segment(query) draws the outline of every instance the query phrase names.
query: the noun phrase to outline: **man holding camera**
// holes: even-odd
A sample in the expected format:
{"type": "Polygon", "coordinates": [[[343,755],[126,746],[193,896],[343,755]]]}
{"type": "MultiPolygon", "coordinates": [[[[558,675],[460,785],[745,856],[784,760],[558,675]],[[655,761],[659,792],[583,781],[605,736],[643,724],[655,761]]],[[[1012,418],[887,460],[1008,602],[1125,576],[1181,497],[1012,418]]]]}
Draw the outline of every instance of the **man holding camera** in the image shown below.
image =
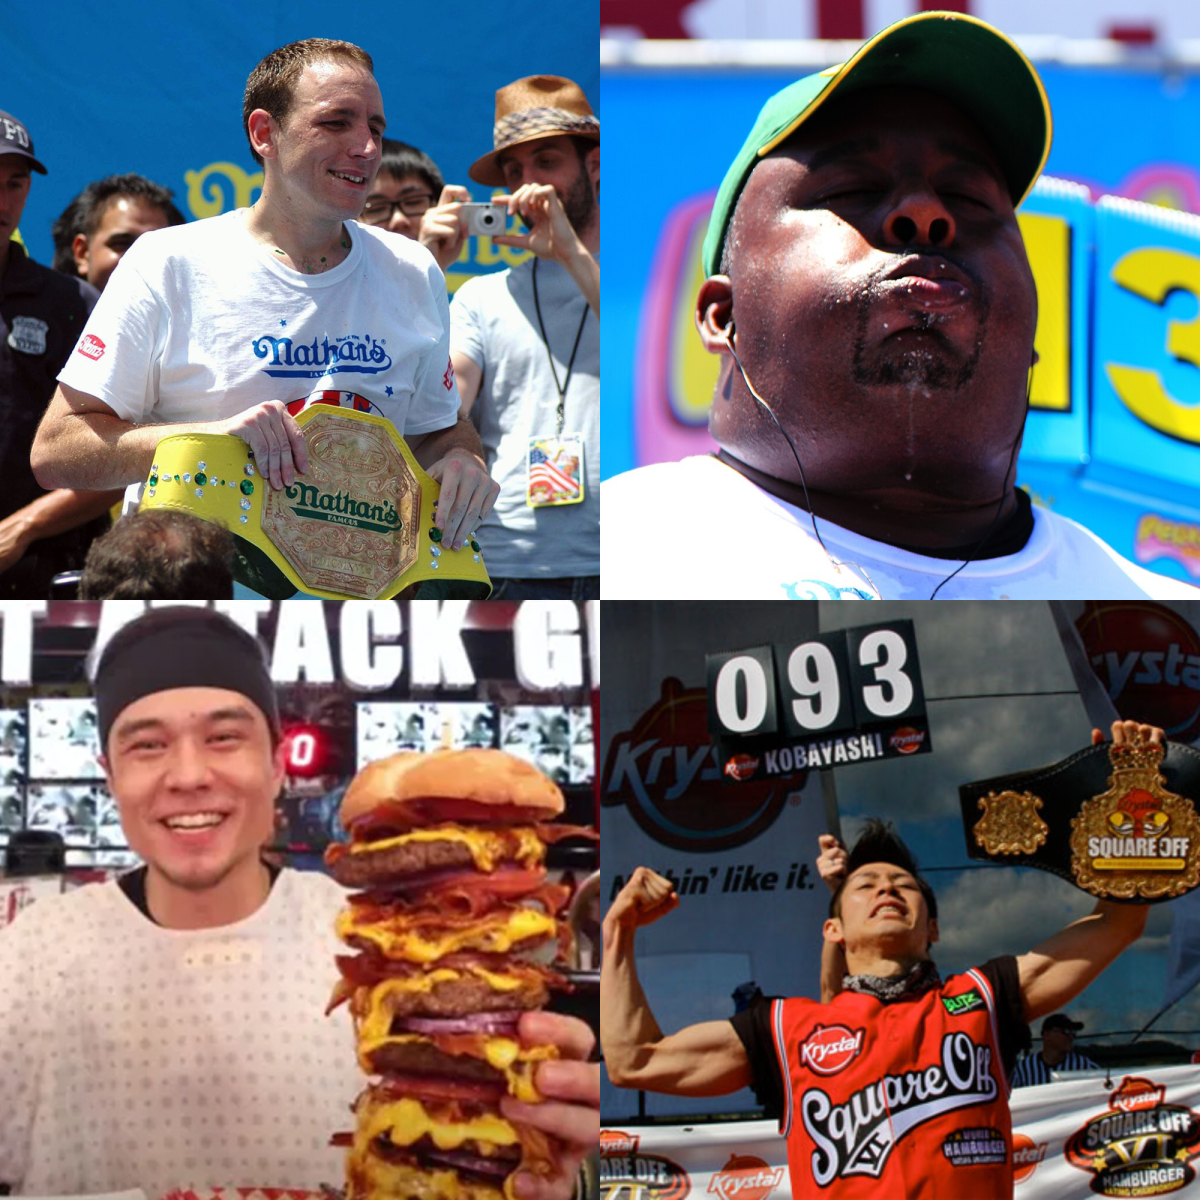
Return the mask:
{"type": "Polygon", "coordinates": [[[579,86],[559,76],[534,76],[515,81],[497,91],[493,151],[475,162],[468,173],[476,182],[510,189],[504,200],[509,214],[520,218],[529,232],[494,236],[494,243],[530,250],[533,258],[509,270],[468,280],[456,293],[451,309],[451,357],[466,414],[478,425],[491,474],[501,487],[495,507],[479,528],[494,587],[493,598],[599,598],[599,123],[579,86]]]}

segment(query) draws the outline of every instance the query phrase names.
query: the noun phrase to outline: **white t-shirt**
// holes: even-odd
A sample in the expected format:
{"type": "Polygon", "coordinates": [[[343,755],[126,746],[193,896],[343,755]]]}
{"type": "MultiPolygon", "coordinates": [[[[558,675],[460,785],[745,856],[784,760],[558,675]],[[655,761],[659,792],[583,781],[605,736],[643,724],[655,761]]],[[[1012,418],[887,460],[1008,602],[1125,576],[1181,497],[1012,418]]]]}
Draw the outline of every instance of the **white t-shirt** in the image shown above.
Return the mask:
{"type": "MultiPolygon", "coordinates": [[[[811,514],[769,494],[712,456],[695,456],[678,462],[647,466],[612,478],[603,483],[602,594],[603,599],[927,599],[960,562],[919,555],[854,533],[818,517],[817,525],[830,555],[842,565],[837,571],[813,535],[811,514]],[[664,522],[667,536],[652,536],[649,527],[664,522]]],[[[1033,530],[1024,548],[1015,554],[971,562],[938,591],[938,599],[1200,598],[1200,589],[1150,572],[1122,558],[1096,536],[1070,519],[1035,506],[1033,530]]]]}
{"type": "Polygon", "coordinates": [[[195,931],[166,930],[147,919],[114,883],[92,885],[32,903],[0,937],[0,1180],[27,1194],[95,1193],[140,1188],[153,1200],[189,1191],[198,1200],[238,1197],[259,1200],[262,1188],[317,1192],[321,1183],[342,1184],[345,1152],[328,1144],[331,1133],[354,1128],[349,1106],[364,1083],[356,1063],[351,1019],[344,1008],[323,1016],[336,975],[333,921],[346,893],[326,875],[284,869],[258,912],[234,925],[195,931]]]}
{"type": "Polygon", "coordinates": [[[366,398],[406,436],[453,426],[461,403],[449,364],[449,318],[444,279],[431,254],[416,241],[353,222],[345,223],[353,241],[346,260],[324,274],[304,275],[281,264],[273,250],[249,235],[244,209],[143,235],[122,258],[58,378],[60,382],[104,401],[122,418],[139,424],[219,420],[269,400],[294,401],[324,390],[353,392],[366,398]]]}
{"type": "Polygon", "coordinates": [[[501,489],[492,512],[479,525],[480,539],[491,578],[562,578],[600,574],[600,325],[564,266],[549,260],[529,260],[507,271],[474,277],[462,285],[450,306],[453,351],[466,355],[482,368],[482,383],[470,415],[479,429],[490,473],[501,489]],[[575,504],[532,508],[526,503],[529,439],[556,434],[559,396],[538,322],[533,293],[533,262],[537,265],[538,299],[559,382],[564,382],[577,336],[579,341],[564,398],[564,432],[583,438],[584,500],[575,504]]]}

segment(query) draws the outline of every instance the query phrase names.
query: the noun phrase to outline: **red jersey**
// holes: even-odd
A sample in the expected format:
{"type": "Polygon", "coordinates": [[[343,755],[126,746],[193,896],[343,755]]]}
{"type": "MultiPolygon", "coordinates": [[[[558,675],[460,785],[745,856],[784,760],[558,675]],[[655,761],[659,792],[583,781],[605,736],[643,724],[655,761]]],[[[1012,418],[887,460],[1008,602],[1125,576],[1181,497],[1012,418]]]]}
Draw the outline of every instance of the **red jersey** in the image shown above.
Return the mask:
{"type": "Polygon", "coordinates": [[[804,999],[761,1000],[758,1013],[743,1013],[734,1023],[750,1054],[760,1098],[769,1098],[777,1085],[781,1131],[786,1138],[793,1197],[827,1196],[831,1200],[1010,1200],[1013,1194],[1008,1069],[1024,1033],[1014,959],[993,960],[913,999],[885,1004],[874,997],[846,990],[827,1005],[804,999]]]}

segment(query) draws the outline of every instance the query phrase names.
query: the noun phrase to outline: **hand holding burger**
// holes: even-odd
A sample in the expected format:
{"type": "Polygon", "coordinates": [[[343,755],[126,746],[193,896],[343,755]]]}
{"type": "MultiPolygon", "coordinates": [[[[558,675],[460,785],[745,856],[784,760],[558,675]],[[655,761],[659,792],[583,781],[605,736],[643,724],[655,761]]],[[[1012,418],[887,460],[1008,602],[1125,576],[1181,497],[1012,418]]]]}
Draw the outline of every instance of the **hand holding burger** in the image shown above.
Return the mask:
{"type": "Polygon", "coordinates": [[[426,1200],[546,1200],[563,1193],[585,1151],[598,1096],[598,1071],[577,1060],[591,1049],[573,1022],[534,1013],[565,980],[551,966],[567,932],[558,919],[568,889],[547,882],[544,864],[546,842],[590,831],[545,823],[564,808],[559,789],[527,763],[494,749],[396,755],[369,766],[354,779],[343,800],[341,816],[352,840],[330,848],[327,858],[337,880],[360,890],[337,920],[340,938],[359,953],[338,958],[342,979],[330,1007],[348,999],[355,1020],[360,1066],[374,1079],[356,1103],[357,1125],[347,1163],[349,1200],[392,1194],[426,1200]]]}

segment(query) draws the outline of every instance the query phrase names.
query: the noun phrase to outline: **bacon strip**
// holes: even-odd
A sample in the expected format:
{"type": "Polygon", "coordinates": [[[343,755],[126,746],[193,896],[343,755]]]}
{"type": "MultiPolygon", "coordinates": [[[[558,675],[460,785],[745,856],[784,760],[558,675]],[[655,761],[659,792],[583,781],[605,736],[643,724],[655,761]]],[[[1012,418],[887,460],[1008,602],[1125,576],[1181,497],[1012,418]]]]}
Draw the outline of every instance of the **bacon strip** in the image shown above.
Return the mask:
{"type": "Polygon", "coordinates": [[[533,827],[542,841],[549,845],[571,838],[579,838],[599,843],[600,837],[598,831],[594,827],[588,826],[573,825],[557,822],[552,823],[535,823],[533,827]]]}

